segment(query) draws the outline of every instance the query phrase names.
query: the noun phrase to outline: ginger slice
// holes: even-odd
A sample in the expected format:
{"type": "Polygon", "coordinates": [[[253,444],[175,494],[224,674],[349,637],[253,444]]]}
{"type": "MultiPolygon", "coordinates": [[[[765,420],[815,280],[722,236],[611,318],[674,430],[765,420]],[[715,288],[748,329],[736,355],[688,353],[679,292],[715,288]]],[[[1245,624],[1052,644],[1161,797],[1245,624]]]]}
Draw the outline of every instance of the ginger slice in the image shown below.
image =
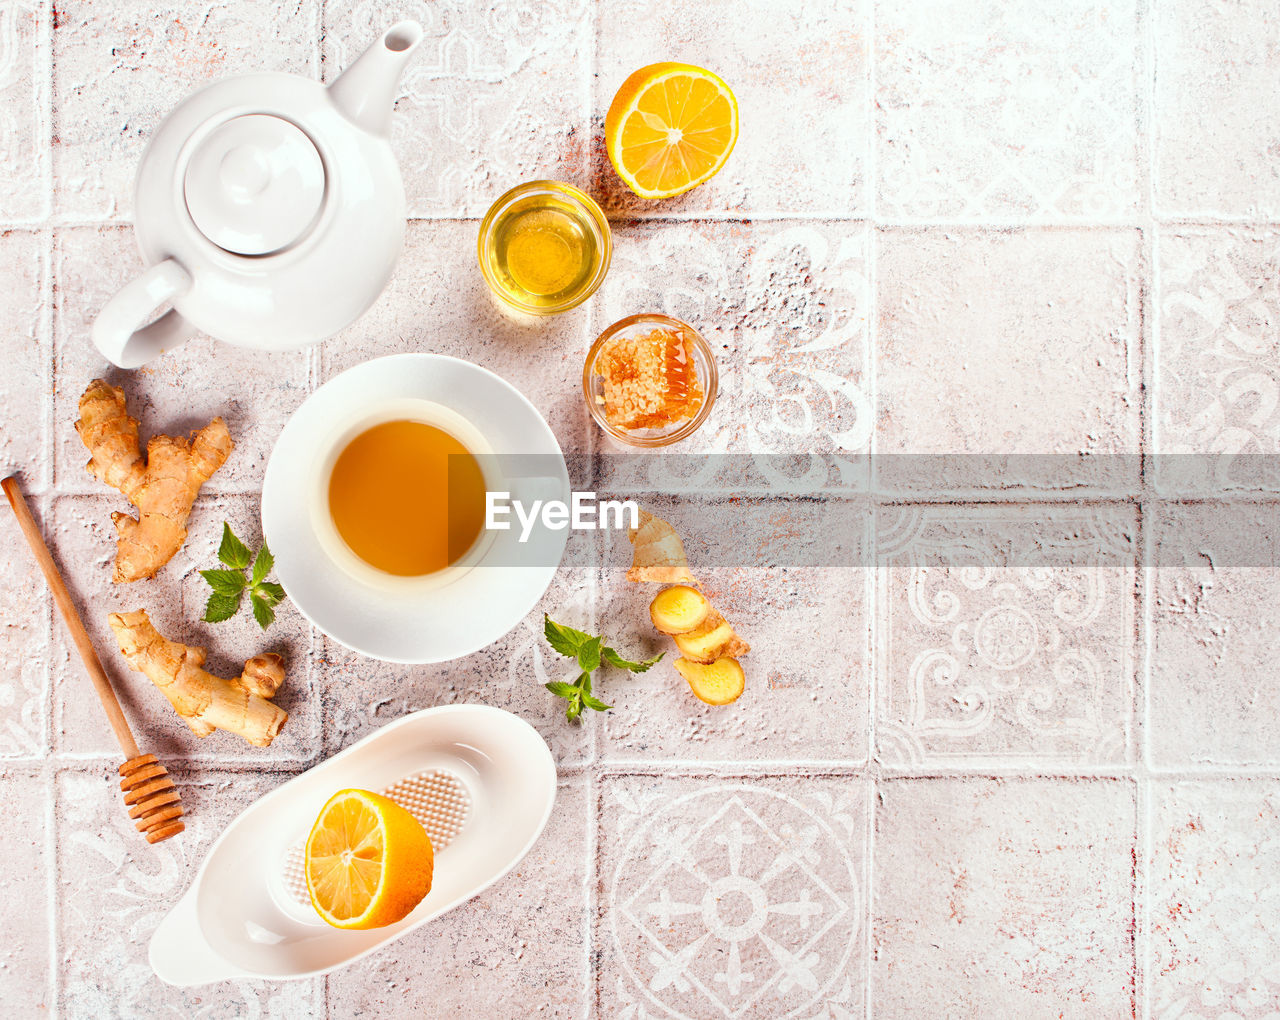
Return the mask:
{"type": "Polygon", "coordinates": [[[679,536],[668,522],[641,509],[639,513],[639,527],[630,531],[629,536],[634,547],[632,564],[626,575],[629,581],[684,585],[694,585],[698,583],[690,571],[683,544],[679,536]]]}
{"type": "Polygon", "coordinates": [[[186,521],[202,484],[223,465],[234,445],[222,417],[216,417],[189,440],[157,434],[148,442],[145,463],[140,449],[137,420],[128,415],[123,390],[98,379],[91,382],[79,401],[80,418],[75,427],[92,456],[86,467],[96,478],[124,494],[140,511],[136,519],[118,511],[111,516],[118,535],[114,582],[130,582],[151,577],[173,557],[186,539],[186,521]]]}
{"type": "Polygon", "coordinates": [[[726,705],[738,699],[745,690],[745,675],[739,662],[733,657],[720,657],[709,663],[696,662],[683,657],[675,660],[675,668],[686,680],[695,696],[705,703],[712,705],[726,705]]]}
{"type": "Polygon", "coordinates": [[[671,635],[682,634],[694,630],[702,624],[711,610],[711,603],[702,593],[686,585],[679,585],[663,589],[655,596],[650,605],[650,615],[654,626],[659,632],[671,635]]]}
{"type": "Polygon", "coordinates": [[[288,714],[269,700],[277,691],[284,678],[283,658],[271,652],[248,659],[241,677],[229,681],[203,670],[206,655],[205,649],[170,641],[157,632],[144,609],[131,612],[109,614],[108,622],[116,636],[122,654],[133,669],[146,675],[164,694],[196,735],[204,738],[218,728],[236,733],[255,746],[268,746],[286,722],[288,714]]]}
{"type": "Polygon", "coordinates": [[[672,635],[676,645],[684,656],[696,662],[709,663],[721,657],[737,658],[750,652],[750,646],[738,636],[731,626],[719,611],[712,606],[704,621],[691,632],[672,635]]]}

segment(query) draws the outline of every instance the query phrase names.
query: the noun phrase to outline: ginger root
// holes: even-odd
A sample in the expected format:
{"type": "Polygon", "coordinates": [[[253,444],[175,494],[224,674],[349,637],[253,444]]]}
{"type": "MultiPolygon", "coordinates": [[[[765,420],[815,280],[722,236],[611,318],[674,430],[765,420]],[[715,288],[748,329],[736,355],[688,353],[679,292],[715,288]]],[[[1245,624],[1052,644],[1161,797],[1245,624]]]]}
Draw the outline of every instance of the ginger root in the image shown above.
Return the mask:
{"type": "Polygon", "coordinates": [[[700,626],[712,610],[709,600],[700,592],[686,585],[678,585],[663,589],[655,596],[650,605],[650,615],[654,626],[659,632],[670,635],[683,634],[694,630],[700,626]]]}
{"type": "Polygon", "coordinates": [[[205,649],[169,641],[156,631],[144,609],[127,613],[111,613],[108,618],[123,655],[133,669],[144,674],[163,692],[197,737],[209,736],[216,728],[234,732],[255,746],[268,746],[287,721],[287,712],[270,702],[285,677],[283,659],[273,652],[249,658],[240,677],[229,681],[204,671],[205,649]]]}
{"type": "Polygon", "coordinates": [[[123,390],[98,379],[90,383],[79,402],[80,418],[75,427],[92,456],[86,468],[102,482],[120,491],[139,509],[137,520],[120,511],[111,515],[118,534],[114,582],[130,582],[151,577],[175,555],[187,537],[186,522],[199,489],[226,460],[234,445],[222,417],[218,417],[187,439],[158,435],[148,441],[145,463],[139,446],[138,421],[128,415],[123,390]]]}
{"type": "Polygon", "coordinates": [[[669,523],[641,509],[638,527],[629,534],[634,547],[632,566],[626,575],[629,581],[650,581],[670,585],[657,593],[650,604],[650,616],[655,629],[672,637],[683,656],[673,663],[698,698],[708,704],[721,705],[735,701],[745,690],[745,675],[737,659],[751,650],[703,593],[690,586],[698,584],[689,569],[682,540],[669,523]]]}
{"type": "Polygon", "coordinates": [[[653,582],[667,584],[696,585],[697,581],[690,571],[682,541],[669,523],[641,509],[638,516],[639,527],[630,531],[629,536],[634,547],[632,565],[626,576],[631,582],[653,582]]]}
{"type": "Polygon", "coordinates": [[[736,658],[750,652],[750,646],[738,636],[724,617],[713,606],[701,625],[691,632],[672,635],[676,645],[685,657],[699,663],[710,663],[722,657],[736,658]]]}
{"type": "Polygon", "coordinates": [[[724,705],[735,701],[745,691],[745,675],[739,662],[735,658],[723,657],[709,663],[694,662],[686,658],[677,658],[674,663],[676,669],[686,680],[695,696],[709,705],[724,705]]]}

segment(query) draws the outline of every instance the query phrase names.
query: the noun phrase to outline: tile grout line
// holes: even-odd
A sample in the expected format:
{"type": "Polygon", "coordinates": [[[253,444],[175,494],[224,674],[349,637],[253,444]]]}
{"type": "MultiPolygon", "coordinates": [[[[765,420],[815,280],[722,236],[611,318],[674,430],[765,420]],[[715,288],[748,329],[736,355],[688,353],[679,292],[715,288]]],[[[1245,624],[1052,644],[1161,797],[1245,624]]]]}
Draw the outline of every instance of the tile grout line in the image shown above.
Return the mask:
{"type": "Polygon", "coordinates": [[[1135,969],[1140,980],[1136,1004],[1138,1016],[1151,1017],[1151,981],[1153,950],[1151,935],[1151,886],[1150,863],[1152,859],[1152,806],[1154,798],[1151,781],[1147,778],[1138,782],[1136,791],[1138,810],[1136,839],[1134,908],[1135,914],[1135,969]]]}
{"type": "Polygon", "coordinates": [[[48,929],[49,963],[49,1004],[50,1016],[55,1020],[60,1014],[59,992],[60,928],[58,921],[58,880],[60,876],[60,863],[58,859],[58,842],[56,833],[58,786],[58,770],[52,763],[46,760],[43,771],[47,782],[46,788],[45,821],[46,826],[45,845],[50,857],[45,877],[48,899],[46,914],[48,929]]]}
{"type": "MultiPolygon", "coordinates": [[[[1145,229],[1148,219],[1138,218],[1112,221],[1009,219],[962,220],[950,219],[901,219],[878,217],[869,211],[864,215],[851,215],[846,211],[831,210],[811,212],[763,212],[757,213],[700,211],[632,216],[613,215],[609,218],[610,226],[627,225],[695,224],[734,225],[757,223],[864,223],[881,229],[906,231],[925,230],[983,233],[1069,232],[1106,234],[1145,229]]],[[[132,219],[88,218],[51,215],[33,220],[13,220],[0,223],[0,230],[17,233],[38,233],[45,230],[124,230],[133,228],[132,219]]],[[[1266,232],[1280,229],[1280,218],[1269,219],[1196,216],[1173,217],[1152,215],[1148,221],[1158,226],[1195,231],[1236,230],[1266,232]]],[[[414,213],[406,216],[406,224],[479,223],[483,217],[477,214],[442,211],[430,214],[414,213]]]]}
{"type": "MultiPolygon", "coordinates": [[[[51,518],[57,483],[55,464],[56,443],[55,418],[57,353],[55,333],[55,275],[59,267],[58,251],[53,220],[56,200],[54,162],[55,118],[56,114],[53,31],[54,3],[50,0],[43,5],[48,17],[41,19],[40,42],[47,59],[43,69],[46,75],[47,161],[47,217],[39,232],[44,271],[40,328],[47,340],[47,365],[50,384],[44,405],[45,433],[43,448],[47,496],[41,504],[41,520],[47,525],[51,518]]],[[[49,856],[45,875],[47,942],[49,952],[48,973],[49,1014],[55,1020],[61,1013],[59,998],[60,986],[61,933],[58,921],[58,887],[61,874],[57,827],[58,770],[54,752],[54,688],[55,666],[53,661],[55,617],[52,593],[45,591],[46,674],[44,680],[46,698],[43,725],[44,751],[41,766],[46,777],[45,846],[49,856]]]]}
{"type": "MultiPolygon", "coordinates": [[[[599,1013],[599,976],[594,964],[600,869],[598,840],[603,790],[597,779],[598,764],[602,758],[603,720],[592,726],[590,749],[590,765],[585,772],[586,865],[584,869],[584,913],[582,919],[583,1001],[581,1015],[588,1020],[599,1013]]],[[[588,5],[585,16],[584,105],[582,112],[584,131],[581,174],[584,182],[590,186],[592,171],[592,153],[594,141],[594,108],[595,80],[599,67],[599,17],[596,5],[588,5]]],[[[593,633],[599,633],[600,583],[604,561],[603,536],[593,532],[591,557],[587,579],[590,590],[589,615],[593,633]]],[[[600,442],[599,431],[588,419],[585,452],[589,485],[596,490],[597,459],[600,442]]],[[[598,302],[592,302],[592,306],[582,318],[580,345],[585,353],[598,326],[596,307],[598,302]]],[[[589,418],[585,406],[579,406],[578,414],[589,418]]]]}
{"type": "MultiPolygon", "coordinates": [[[[1148,962],[1151,948],[1149,935],[1150,891],[1147,880],[1148,845],[1151,804],[1148,755],[1150,670],[1153,635],[1152,601],[1155,595],[1154,530],[1147,508],[1152,503],[1156,480],[1145,470],[1149,459],[1144,455],[1141,481],[1144,496],[1138,510],[1138,525],[1143,559],[1136,573],[1140,659],[1134,677],[1140,689],[1131,701],[1139,736],[1136,746],[1136,811],[1134,897],[1134,1013],[1149,1018],[1151,994],[1148,962]]],[[[1140,331],[1142,395],[1140,411],[1140,451],[1154,452],[1156,396],[1156,332],[1159,314],[1155,239],[1154,164],[1154,73],[1155,68],[1154,5],[1149,1],[1139,4],[1141,89],[1137,103],[1139,158],[1141,181],[1142,250],[1145,285],[1140,301],[1141,327],[1140,331]]]]}
{"type": "MultiPolygon", "coordinates": [[[[880,778],[877,773],[876,726],[879,659],[877,636],[881,608],[877,580],[876,553],[876,505],[871,503],[864,528],[868,565],[863,582],[867,618],[863,637],[867,654],[866,682],[867,700],[866,717],[868,778],[865,783],[864,801],[865,827],[863,833],[863,881],[864,885],[862,991],[864,1017],[869,1020],[874,1016],[874,945],[875,831],[880,778]]],[[[879,417],[878,350],[879,295],[878,262],[880,235],[878,216],[879,173],[877,155],[879,118],[877,103],[875,0],[865,0],[866,101],[869,112],[869,136],[866,149],[866,207],[869,220],[866,249],[867,281],[866,285],[867,325],[864,334],[864,357],[866,362],[871,423],[868,451],[869,482],[874,489],[875,455],[878,446],[876,425],[879,417]]]]}

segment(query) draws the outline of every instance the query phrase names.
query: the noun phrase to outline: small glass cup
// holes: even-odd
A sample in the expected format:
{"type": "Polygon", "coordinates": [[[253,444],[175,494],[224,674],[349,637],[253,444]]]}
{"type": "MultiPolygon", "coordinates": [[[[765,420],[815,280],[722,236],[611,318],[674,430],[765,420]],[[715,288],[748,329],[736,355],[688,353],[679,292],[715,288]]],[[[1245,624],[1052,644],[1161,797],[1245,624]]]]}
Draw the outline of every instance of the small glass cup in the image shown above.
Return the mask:
{"type": "Polygon", "coordinates": [[[541,180],[520,184],[502,195],[489,209],[480,226],[477,251],[481,271],[493,295],[508,308],[537,317],[556,314],[580,305],[597,290],[608,272],[612,248],[610,228],[601,207],[580,189],[561,182],[541,180]]]}
{"type": "Polygon", "coordinates": [[[693,434],[709,417],[718,392],[718,371],[712,350],[700,334],[685,322],[662,314],[642,313],[619,320],[605,330],[596,340],[588,352],[583,372],[583,388],[588,411],[603,431],[618,442],[630,446],[652,448],[669,446],[693,434]],[[624,430],[609,423],[605,417],[603,405],[603,378],[597,370],[597,360],[605,344],[614,337],[643,334],[655,328],[684,332],[691,340],[692,362],[703,392],[703,404],[692,418],[677,422],[663,429],[624,430]]]}

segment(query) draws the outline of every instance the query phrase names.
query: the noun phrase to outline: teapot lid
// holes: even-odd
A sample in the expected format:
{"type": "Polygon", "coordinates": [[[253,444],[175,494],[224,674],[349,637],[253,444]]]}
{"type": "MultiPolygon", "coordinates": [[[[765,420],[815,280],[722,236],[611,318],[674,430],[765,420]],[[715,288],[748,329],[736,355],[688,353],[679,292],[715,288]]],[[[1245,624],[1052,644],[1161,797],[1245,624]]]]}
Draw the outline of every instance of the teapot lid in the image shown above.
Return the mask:
{"type": "Polygon", "coordinates": [[[200,232],[222,249],[240,255],[265,255],[284,249],[306,234],[319,216],[325,193],[325,174],[320,154],[307,134],[291,122],[265,113],[236,117],[218,126],[202,140],[191,155],[184,176],[184,196],[189,213],[200,232]]]}

